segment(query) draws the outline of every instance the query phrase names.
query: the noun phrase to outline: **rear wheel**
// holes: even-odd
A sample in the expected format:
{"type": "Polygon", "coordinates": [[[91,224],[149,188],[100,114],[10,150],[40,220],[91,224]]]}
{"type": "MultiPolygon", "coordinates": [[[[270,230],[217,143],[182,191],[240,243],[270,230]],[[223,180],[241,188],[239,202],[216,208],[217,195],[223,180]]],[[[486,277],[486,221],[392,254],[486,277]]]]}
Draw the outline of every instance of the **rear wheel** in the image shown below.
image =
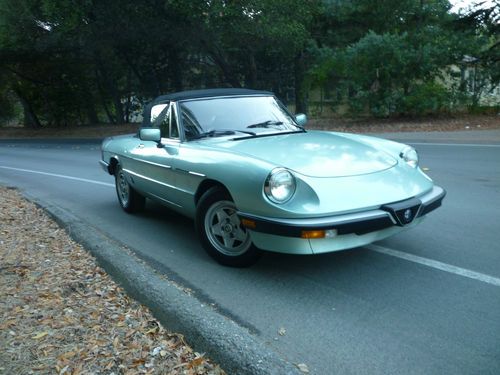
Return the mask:
{"type": "Polygon", "coordinates": [[[140,211],[144,208],[145,204],[145,198],[137,192],[133,188],[129,183],[123,170],[120,164],[117,164],[115,170],[115,184],[118,200],[120,204],[124,211],[128,213],[134,213],[140,211]]]}
{"type": "Polygon", "coordinates": [[[255,263],[261,255],[261,251],[254,246],[251,241],[250,235],[244,226],[242,225],[238,216],[236,207],[230,196],[220,187],[215,187],[208,190],[201,198],[197,207],[196,220],[196,225],[197,231],[203,246],[209,255],[223,265],[235,267],[246,267],[255,263]]]}

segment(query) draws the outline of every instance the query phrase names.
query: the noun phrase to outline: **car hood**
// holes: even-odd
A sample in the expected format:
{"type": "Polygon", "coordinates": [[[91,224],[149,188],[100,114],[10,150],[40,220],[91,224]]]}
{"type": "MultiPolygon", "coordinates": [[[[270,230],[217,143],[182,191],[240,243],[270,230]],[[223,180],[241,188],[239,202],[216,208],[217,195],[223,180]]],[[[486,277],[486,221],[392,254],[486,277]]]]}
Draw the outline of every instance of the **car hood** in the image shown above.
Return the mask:
{"type": "Polygon", "coordinates": [[[334,177],[353,176],[374,173],[388,169],[396,165],[398,161],[387,153],[367,144],[345,137],[338,133],[313,131],[311,132],[264,136],[239,140],[223,141],[219,145],[232,151],[254,157],[295,171],[306,176],[317,177],[334,177]]]}

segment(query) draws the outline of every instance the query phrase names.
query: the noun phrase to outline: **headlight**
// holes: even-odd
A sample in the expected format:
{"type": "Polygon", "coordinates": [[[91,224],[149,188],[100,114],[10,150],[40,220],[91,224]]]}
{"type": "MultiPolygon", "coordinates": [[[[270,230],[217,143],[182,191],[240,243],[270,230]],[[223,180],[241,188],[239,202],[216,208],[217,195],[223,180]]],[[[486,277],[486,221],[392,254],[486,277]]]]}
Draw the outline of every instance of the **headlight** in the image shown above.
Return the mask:
{"type": "Polygon", "coordinates": [[[400,153],[400,157],[410,166],[414,168],[418,167],[418,155],[417,151],[413,148],[409,146],[405,148],[404,148],[402,152],[400,153]]]}
{"type": "Polygon", "coordinates": [[[265,182],[264,187],[264,192],[268,199],[275,203],[281,204],[286,202],[292,197],[294,193],[296,188],[296,184],[295,179],[291,172],[283,168],[276,168],[270,173],[265,182]]]}

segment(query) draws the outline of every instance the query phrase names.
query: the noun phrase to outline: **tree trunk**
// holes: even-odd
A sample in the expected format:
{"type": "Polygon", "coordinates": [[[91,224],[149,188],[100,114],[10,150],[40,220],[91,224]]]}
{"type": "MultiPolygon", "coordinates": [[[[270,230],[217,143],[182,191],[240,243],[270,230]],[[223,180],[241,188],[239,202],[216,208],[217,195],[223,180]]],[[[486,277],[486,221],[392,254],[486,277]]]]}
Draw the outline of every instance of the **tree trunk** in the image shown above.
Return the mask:
{"type": "MultiPolygon", "coordinates": [[[[97,124],[99,121],[97,112],[95,106],[93,94],[88,84],[84,84],[83,88],[82,93],[84,97],[82,98],[85,116],[87,121],[91,124],[97,124]]],[[[86,120],[81,118],[81,122],[86,120]]]]}
{"type": "Polygon", "coordinates": [[[170,60],[169,67],[171,82],[176,92],[177,91],[183,91],[183,65],[180,61],[179,52],[173,48],[169,53],[170,60]]]}
{"type": "Polygon", "coordinates": [[[228,62],[225,55],[218,47],[214,46],[212,49],[210,54],[214,60],[221,70],[223,74],[225,81],[233,87],[238,88],[242,86],[238,79],[237,76],[228,62]]]}
{"type": "Polygon", "coordinates": [[[240,83],[229,64],[223,59],[219,57],[214,56],[214,59],[221,70],[223,74],[225,81],[231,85],[233,87],[237,88],[242,87],[240,83]]]}
{"type": "Polygon", "coordinates": [[[304,57],[301,51],[296,57],[294,63],[294,70],[295,80],[294,84],[295,98],[295,113],[307,113],[307,108],[306,93],[304,88],[304,84],[305,66],[304,57]]]}
{"type": "Polygon", "coordinates": [[[102,103],[102,105],[106,113],[109,123],[114,124],[116,123],[115,120],[112,115],[107,104],[107,99],[99,79],[99,74],[97,68],[95,71],[96,86],[97,84],[98,91],[100,95],[102,103]]]}
{"type": "Polygon", "coordinates": [[[113,101],[115,109],[115,113],[116,123],[120,124],[124,123],[124,115],[123,106],[121,102],[121,98],[118,93],[114,90],[113,91],[113,101]]]}
{"type": "Polygon", "coordinates": [[[132,94],[131,89],[131,77],[132,73],[130,68],[128,69],[127,70],[127,82],[126,87],[127,99],[125,105],[125,123],[129,123],[130,121],[130,113],[132,98],[131,99],[132,94]]]}
{"type": "Polygon", "coordinates": [[[249,65],[248,70],[249,68],[249,73],[246,77],[246,83],[248,87],[253,88],[257,88],[257,66],[254,53],[251,51],[249,51],[249,59],[248,63],[249,65]]]}
{"type": "MultiPolygon", "coordinates": [[[[90,124],[98,124],[99,122],[98,114],[97,113],[93,102],[91,97],[87,98],[86,101],[86,112],[87,120],[88,120],[90,124]]],[[[90,94],[86,94],[88,95],[90,96],[90,94]]]]}
{"type": "MultiPolygon", "coordinates": [[[[99,73],[98,75],[101,79],[105,90],[111,97],[114,108],[114,112],[115,114],[113,122],[119,124],[124,122],[124,115],[123,106],[121,102],[121,98],[119,90],[114,81],[114,79],[100,59],[98,57],[97,61],[97,65],[99,73]]],[[[108,116],[110,114],[107,110],[108,116]]]]}
{"type": "Polygon", "coordinates": [[[40,122],[33,109],[31,105],[26,97],[18,87],[14,87],[13,89],[20,101],[23,108],[24,116],[24,126],[29,127],[33,129],[37,129],[42,127],[40,122]]]}

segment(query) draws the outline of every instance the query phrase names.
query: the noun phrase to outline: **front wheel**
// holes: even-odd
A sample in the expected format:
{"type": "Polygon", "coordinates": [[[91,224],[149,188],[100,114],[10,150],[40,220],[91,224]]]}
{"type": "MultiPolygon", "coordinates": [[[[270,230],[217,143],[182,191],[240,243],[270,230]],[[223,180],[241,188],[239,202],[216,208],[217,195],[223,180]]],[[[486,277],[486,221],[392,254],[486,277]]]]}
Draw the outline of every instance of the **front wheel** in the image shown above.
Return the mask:
{"type": "Polygon", "coordinates": [[[120,204],[124,211],[128,213],[134,213],[140,211],[144,208],[145,204],[145,198],[133,189],[130,185],[120,164],[117,164],[115,171],[115,184],[118,200],[120,204]]]}
{"type": "Polygon", "coordinates": [[[221,264],[234,267],[247,267],[255,263],[261,255],[261,251],[254,246],[251,241],[250,235],[246,229],[241,223],[237,213],[236,207],[230,196],[220,187],[215,187],[208,190],[201,198],[197,206],[196,219],[196,228],[203,246],[209,255],[221,264]]]}

